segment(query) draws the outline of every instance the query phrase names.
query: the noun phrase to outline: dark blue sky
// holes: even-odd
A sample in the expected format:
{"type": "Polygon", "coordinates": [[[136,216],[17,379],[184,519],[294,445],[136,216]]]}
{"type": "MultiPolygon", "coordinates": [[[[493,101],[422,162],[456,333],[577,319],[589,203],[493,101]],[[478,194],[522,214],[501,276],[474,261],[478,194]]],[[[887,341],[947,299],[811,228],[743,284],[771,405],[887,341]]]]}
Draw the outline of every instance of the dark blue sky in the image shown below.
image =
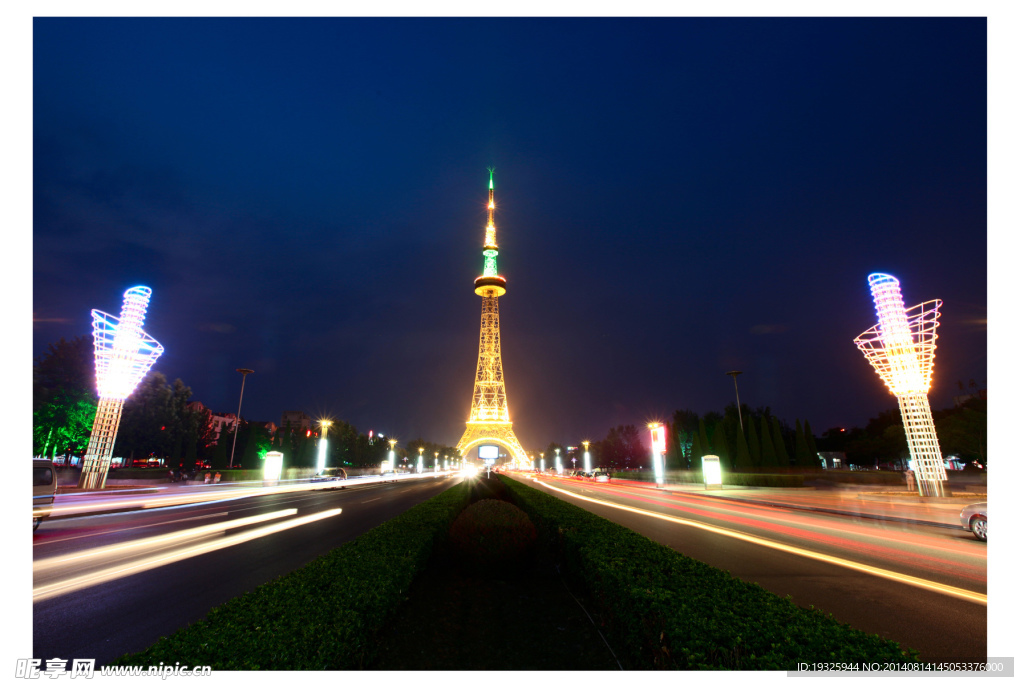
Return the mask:
{"type": "Polygon", "coordinates": [[[944,300],[932,397],[935,409],[951,405],[957,380],[986,381],[986,23],[984,19],[768,19],[35,19],[34,24],[34,354],[56,339],[90,333],[90,308],[117,313],[124,290],[141,283],[154,288],[146,329],[167,348],[154,369],[190,384],[197,399],[221,412],[237,408],[241,366],[257,370],[246,382],[244,417],[278,421],[284,409],[332,415],[366,429],[455,444],[465,427],[475,370],[480,303],[471,286],[480,269],[488,166],[495,167],[500,272],[510,281],[501,305],[503,361],[515,430],[526,448],[603,437],[610,425],[670,417],[675,409],[720,410],[735,397],[727,370],[740,369],[741,401],[770,407],[784,419],[808,418],[814,431],[863,423],[895,402],[851,341],[875,322],[866,275],[881,270],[899,277],[908,306],[936,297],[944,300]]]}

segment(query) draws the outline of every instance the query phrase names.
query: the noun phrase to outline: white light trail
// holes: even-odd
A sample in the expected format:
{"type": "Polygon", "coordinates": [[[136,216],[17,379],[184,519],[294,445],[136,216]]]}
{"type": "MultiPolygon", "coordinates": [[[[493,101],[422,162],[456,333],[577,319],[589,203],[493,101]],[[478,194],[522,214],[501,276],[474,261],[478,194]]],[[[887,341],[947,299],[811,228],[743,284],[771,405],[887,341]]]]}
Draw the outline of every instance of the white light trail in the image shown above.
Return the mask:
{"type": "Polygon", "coordinates": [[[277,523],[223,538],[215,541],[205,542],[163,554],[155,555],[130,563],[76,576],[59,582],[38,586],[33,589],[33,603],[138,573],[185,559],[222,549],[340,514],[342,509],[337,508],[277,523]]]}

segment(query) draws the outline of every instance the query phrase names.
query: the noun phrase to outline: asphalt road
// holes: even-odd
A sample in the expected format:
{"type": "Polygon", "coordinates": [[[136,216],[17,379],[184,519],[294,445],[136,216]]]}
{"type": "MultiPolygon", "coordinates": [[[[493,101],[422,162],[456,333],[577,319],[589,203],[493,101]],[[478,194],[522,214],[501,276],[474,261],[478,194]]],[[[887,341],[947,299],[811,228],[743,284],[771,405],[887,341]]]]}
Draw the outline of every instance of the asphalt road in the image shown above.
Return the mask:
{"type": "Polygon", "coordinates": [[[814,512],[622,485],[543,478],[537,488],[634,530],[677,551],[759,585],[802,606],[818,608],[860,630],[879,635],[919,651],[923,660],[985,659],[987,652],[987,547],[968,532],[944,527],[814,512]],[[543,485],[635,509],[627,510],[587,501],[547,488],[543,485]],[[677,521],[654,518],[651,513],[667,515],[677,521]],[[842,566],[829,557],[849,563],[842,566]]]}
{"type": "Polygon", "coordinates": [[[293,570],[452,486],[454,478],[431,478],[389,483],[368,484],[341,490],[295,492],[138,511],[44,521],[34,537],[33,657],[94,658],[100,666],[123,654],[144,649],[155,640],[204,617],[211,608],[293,570]],[[266,517],[271,513],[277,517],[227,529],[223,525],[243,518],[266,517]],[[305,517],[319,514],[321,519],[290,527],[305,517]],[[281,531],[263,534],[268,527],[288,527],[281,531]],[[238,539],[244,540],[220,549],[213,548],[238,539]],[[173,561],[191,548],[193,555],[173,561]],[[188,530],[188,536],[172,538],[188,530]]]}

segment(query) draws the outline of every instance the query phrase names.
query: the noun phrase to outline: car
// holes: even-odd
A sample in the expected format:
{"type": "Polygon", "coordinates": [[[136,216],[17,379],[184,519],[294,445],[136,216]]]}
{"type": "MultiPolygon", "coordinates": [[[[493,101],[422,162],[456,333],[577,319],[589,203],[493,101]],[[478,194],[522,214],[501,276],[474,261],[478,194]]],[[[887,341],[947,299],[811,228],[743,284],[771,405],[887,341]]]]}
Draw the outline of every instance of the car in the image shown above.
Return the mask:
{"type": "MultiPolygon", "coordinates": [[[[347,473],[344,468],[325,468],[323,472],[313,476],[310,481],[314,483],[332,483],[347,480],[347,473]]],[[[342,485],[332,485],[324,487],[329,489],[340,488],[346,488],[342,485]]]]}
{"type": "Polygon", "coordinates": [[[37,529],[43,520],[51,514],[57,487],[57,479],[52,461],[45,459],[33,459],[33,532],[37,529]]]}
{"type": "Polygon", "coordinates": [[[969,505],[962,509],[959,516],[963,528],[972,532],[978,540],[987,542],[987,501],[969,505]]]}
{"type": "Polygon", "coordinates": [[[610,482],[610,475],[608,472],[601,470],[595,470],[594,473],[594,480],[597,482],[610,482]]]}

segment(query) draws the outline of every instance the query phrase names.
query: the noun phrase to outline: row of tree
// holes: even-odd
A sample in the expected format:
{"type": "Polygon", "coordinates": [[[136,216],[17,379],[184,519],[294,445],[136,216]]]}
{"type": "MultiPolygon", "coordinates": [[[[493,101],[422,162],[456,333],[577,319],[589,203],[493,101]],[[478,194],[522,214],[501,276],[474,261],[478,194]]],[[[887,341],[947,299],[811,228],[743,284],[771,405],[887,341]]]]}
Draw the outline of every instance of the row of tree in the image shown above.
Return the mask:
{"type": "MultiPolygon", "coordinates": [[[[234,465],[252,469],[260,468],[267,451],[283,452],[285,467],[312,467],[316,465],[319,437],[316,431],[288,425],[277,429],[272,436],[262,423],[240,421],[236,431],[224,431],[217,437],[211,411],[199,404],[189,405],[193,391],[179,379],[170,384],[162,373],[151,371],[125,401],[115,446],[115,455],[131,460],[153,457],[163,458],[169,466],[191,468],[199,463],[220,469],[227,467],[234,449],[234,465]]],[[[33,455],[83,455],[86,450],[98,402],[95,383],[92,340],[85,336],[50,344],[46,353],[33,363],[33,455]]],[[[382,437],[370,438],[345,421],[336,421],[329,429],[326,465],[342,467],[376,467],[389,456],[390,444],[382,437]]],[[[455,448],[418,439],[396,447],[396,459],[415,462],[422,447],[425,465],[432,465],[435,451],[442,456],[456,457],[455,448]]]]}

